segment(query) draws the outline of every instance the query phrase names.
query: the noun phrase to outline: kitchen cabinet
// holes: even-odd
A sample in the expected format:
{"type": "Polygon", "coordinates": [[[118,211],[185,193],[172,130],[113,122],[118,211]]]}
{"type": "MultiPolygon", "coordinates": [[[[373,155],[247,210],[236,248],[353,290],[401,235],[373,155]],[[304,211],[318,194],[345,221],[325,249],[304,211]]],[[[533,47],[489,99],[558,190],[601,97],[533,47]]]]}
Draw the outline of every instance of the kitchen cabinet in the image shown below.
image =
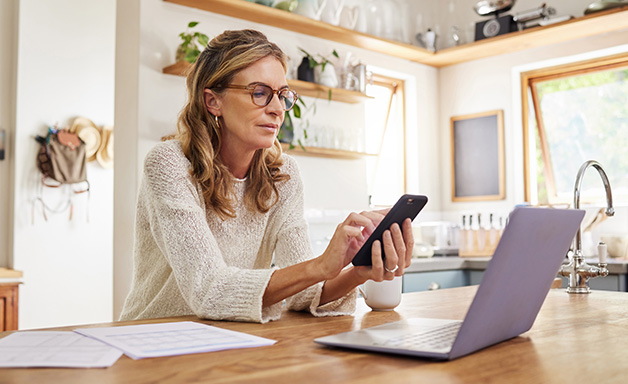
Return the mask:
{"type": "Polygon", "coordinates": [[[613,9],[546,26],[540,26],[455,47],[444,49],[435,53],[412,45],[393,41],[362,33],[308,18],[300,15],[241,0],[164,0],[164,1],[202,10],[251,21],[321,38],[436,67],[442,67],[478,59],[577,39],[622,30],[628,28],[628,6],[613,9]]]}
{"type": "Polygon", "coordinates": [[[462,270],[450,270],[446,271],[434,271],[414,273],[406,273],[403,277],[403,286],[402,290],[404,293],[431,290],[444,289],[471,285],[470,284],[468,271],[462,270]]]}
{"type": "MultiPolygon", "coordinates": [[[[604,277],[597,277],[594,279],[589,280],[589,287],[595,290],[608,291],[625,292],[627,291],[626,280],[627,274],[611,274],[604,277]]],[[[469,271],[469,285],[476,285],[482,283],[482,275],[484,275],[484,271],[469,271]]],[[[568,279],[564,277],[561,277],[561,288],[567,288],[568,279]]]]}
{"type": "Polygon", "coordinates": [[[483,270],[469,270],[469,284],[472,285],[478,285],[481,283],[484,272],[483,270]]]}
{"type": "MultiPolygon", "coordinates": [[[[485,268],[488,266],[489,258],[484,258],[480,260],[472,260],[455,257],[447,258],[433,258],[421,260],[413,260],[412,264],[403,277],[403,292],[423,291],[433,289],[442,289],[470,285],[477,285],[481,283],[485,268]]],[[[600,290],[624,292],[628,292],[628,261],[622,260],[610,260],[608,267],[610,274],[605,277],[594,278],[589,280],[589,285],[592,290],[600,290]]],[[[568,280],[561,277],[563,289],[567,287],[568,280]]]]}
{"type": "Polygon", "coordinates": [[[18,326],[18,293],[19,283],[0,283],[0,331],[6,331],[17,330],[18,326]]]}
{"type": "MultiPolygon", "coordinates": [[[[608,276],[595,278],[589,280],[589,287],[593,290],[618,291],[621,292],[627,292],[627,274],[609,274],[608,276]]],[[[566,288],[568,284],[568,278],[562,278],[562,283],[561,287],[566,288]]]]}

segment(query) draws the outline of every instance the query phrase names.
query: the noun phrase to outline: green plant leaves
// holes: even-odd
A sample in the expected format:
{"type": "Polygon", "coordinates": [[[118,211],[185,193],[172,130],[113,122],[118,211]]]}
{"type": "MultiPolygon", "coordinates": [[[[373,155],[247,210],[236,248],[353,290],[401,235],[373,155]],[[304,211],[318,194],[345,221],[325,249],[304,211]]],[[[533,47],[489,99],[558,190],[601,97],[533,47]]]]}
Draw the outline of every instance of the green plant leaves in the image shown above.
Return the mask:
{"type": "Polygon", "coordinates": [[[198,43],[204,47],[206,47],[209,41],[209,37],[206,35],[198,32],[193,35],[197,38],[198,43]]]}
{"type": "Polygon", "coordinates": [[[195,48],[194,49],[188,50],[185,55],[184,60],[190,63],[194,63],[200,54],[201,52],[199,49],[195,48]]]}
{"type": "MultiPolygon", "coordinates": [[[[317,54],[318,59],[313,55],[312,55],[303,49],[302,48],[298,48],[307,58],[309,63],[309,67],[311,68],[315,68],[317,66],[321,65],[322,67],[322,71],[324,71],[327,64],[332,62],[328,59],[328,58],[320,54],[317,54]]],[[[339,56],[335,48],[332,52],[332,54],[335,58],[339,58],[339,56]]]]}
{"type": "Polygon", "coordinates": [[[199,22],[193,21],[188,23],[188,30],[179,34],[181,42],[177,49],[177,60],[183,60],[193,64],[196,61],[201,52],[207,45],[209,41],[209,37],[203,33],[197,32],[191,32],[190,29],[193,28],[199,24],[199,22]]]}

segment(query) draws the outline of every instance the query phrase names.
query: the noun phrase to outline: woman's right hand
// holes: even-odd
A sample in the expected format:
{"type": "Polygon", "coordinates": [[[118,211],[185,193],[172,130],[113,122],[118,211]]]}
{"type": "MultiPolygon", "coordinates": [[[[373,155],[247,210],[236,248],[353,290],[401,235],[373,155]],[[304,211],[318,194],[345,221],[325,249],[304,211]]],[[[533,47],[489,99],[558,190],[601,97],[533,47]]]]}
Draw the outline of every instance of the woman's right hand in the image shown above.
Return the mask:
{"type": "Polygon", "coordinates": [[[352,213],[341,223],[337,227],[328,246],[321,256],[317,260],[319,263],[318,267],[324,274],[324,279],[329,280],[334,278],[341,272],[343,268],[349,264],[357,252],[384,217],[388,210],[381,210],[379,211],[364,211],[360,213],[352,213]]]}
{"type": "Polygon", "coordinates": [[[372,280],[376,281],[391,280],[397,276],[402,276],[406,268],[410,266],[411,262],[414,240],[412,232],[411,219],[408,218],[403,221],[401,228],[396,222],[383,233],[383,241],[375,240],[371,250],[372,266],[357,266],[353,269],[361,281],[372,280]],[[384,261],[383,255],[384,250],[386,256],[384,261]]]}

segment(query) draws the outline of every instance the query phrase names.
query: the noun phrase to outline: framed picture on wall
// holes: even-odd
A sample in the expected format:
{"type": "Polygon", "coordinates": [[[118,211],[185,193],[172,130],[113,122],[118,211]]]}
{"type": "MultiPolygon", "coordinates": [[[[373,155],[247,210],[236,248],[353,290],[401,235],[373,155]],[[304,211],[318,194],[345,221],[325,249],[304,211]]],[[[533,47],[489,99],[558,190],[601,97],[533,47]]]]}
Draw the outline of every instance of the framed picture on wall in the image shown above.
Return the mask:
{"type": "Polygon", "coordinates": [[[471,201],[505,200],[505,167],[503,110],[496,110],[467,115],[451,117],[450,122],[451,131],[452,201],[456,202],[471,201]]]}

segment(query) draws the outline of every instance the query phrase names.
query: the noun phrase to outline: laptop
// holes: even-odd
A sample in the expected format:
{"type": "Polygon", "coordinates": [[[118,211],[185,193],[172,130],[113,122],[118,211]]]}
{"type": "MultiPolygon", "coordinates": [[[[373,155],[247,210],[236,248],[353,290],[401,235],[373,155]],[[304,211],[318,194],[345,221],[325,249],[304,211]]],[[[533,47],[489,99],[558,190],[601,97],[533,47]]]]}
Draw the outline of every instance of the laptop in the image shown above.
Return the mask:
{"type": "Polygon", "coordinates": [[[370,328],[318,338],[313,341],[322,345],[430,358],[438,360],[452,360],[517,336],[529,330],[533,324],[560,266],[566,255],[585,213],[581,210],[533,208],[517,208],[511,214],[495,252],[486,269],[481,283],[463,321],[443,319],[411,318],[370,328]]]}

